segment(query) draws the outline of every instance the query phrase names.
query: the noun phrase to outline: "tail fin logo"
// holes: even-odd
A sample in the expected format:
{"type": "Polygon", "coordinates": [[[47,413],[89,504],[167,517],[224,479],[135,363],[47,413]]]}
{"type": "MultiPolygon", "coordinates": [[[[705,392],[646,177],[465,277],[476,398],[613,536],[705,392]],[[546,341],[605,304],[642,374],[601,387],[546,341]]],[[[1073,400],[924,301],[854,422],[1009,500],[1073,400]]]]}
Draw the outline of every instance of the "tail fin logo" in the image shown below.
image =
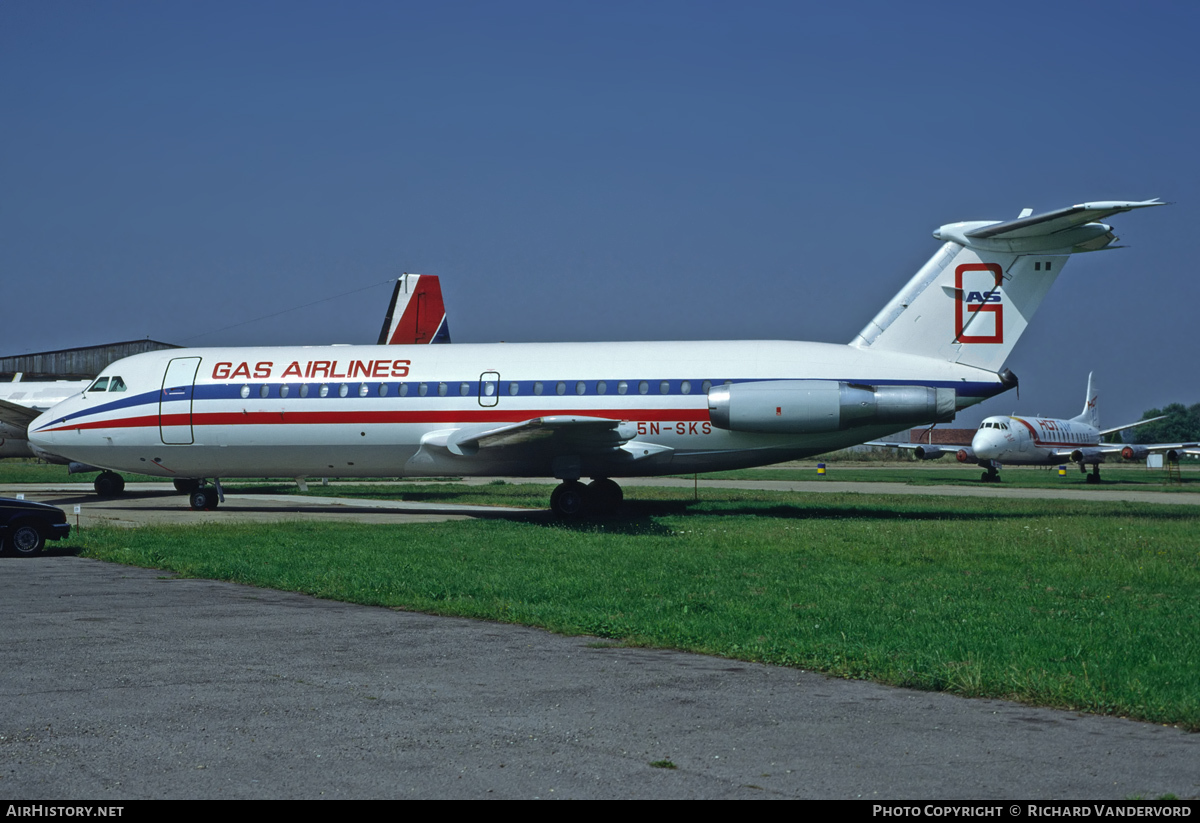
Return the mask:
{"type": "Polygon", "coordinates": [[[972,263],[958,265],[955,270],[955,341],[962,343],[985,343],[1000,344],[1004,343],[1003,328],[1003,306],[999,289],[1003,279],[1002,269],[998,263],[972,263]],[[990,335],[984,327],[985,315],[991,315],[994,322],[990,335]],[[990,272],[993,282],[989,283],[978,281],[990,279],[979,275],[969,276],[973,272],[990,272]],[[964,285],[964,279],[970,280],[969,288],[964,285]],[[968,327],[974,332],[985,332],[966,334],[968,327]]]}

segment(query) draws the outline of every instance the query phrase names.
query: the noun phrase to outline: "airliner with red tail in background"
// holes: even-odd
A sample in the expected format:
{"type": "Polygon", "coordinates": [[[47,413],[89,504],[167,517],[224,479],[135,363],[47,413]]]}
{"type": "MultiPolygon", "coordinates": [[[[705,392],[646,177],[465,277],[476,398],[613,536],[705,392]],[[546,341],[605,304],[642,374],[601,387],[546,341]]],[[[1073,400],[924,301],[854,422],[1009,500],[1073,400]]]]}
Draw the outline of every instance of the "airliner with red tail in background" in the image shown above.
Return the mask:
{"type": "Polygon", "coordinates": [[[951,420],[957,412],[1017,385],[1004,362],[1071,253],[1101,250],[1117,240],[1104,217],[1163,204],[1152,200],[1092,202],[1010,220],[946,224],[933,233],[943,245],[848,345],[777,341],[646,342],[343,347],[205,348],[140,354],[111,364],[89,389],[42,415],[29,426],[29,439],[38,448],[105,468],[173,478],[196,509],[212,509],[224,498],[219,478],[242,477],[497,475],[558,478],[550,507],[562,516],[615,510],[623,495],[613,478],[736,469],[805,457],[868,441],[903,427],[951,420]],[[118,396],[107,390],[115,380],[125,388],[118,396]]]}

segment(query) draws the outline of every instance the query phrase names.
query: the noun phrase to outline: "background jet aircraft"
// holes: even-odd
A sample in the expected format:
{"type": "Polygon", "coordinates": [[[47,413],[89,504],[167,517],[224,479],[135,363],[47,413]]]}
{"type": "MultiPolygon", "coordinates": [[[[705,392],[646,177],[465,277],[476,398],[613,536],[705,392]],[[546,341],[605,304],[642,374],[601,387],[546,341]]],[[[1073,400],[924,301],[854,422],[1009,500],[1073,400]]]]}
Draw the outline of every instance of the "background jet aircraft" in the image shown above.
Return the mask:
{"type": "Polygon", "coordinates": [[[91,380],[23,381],[18,374],[14,380],[0,384],[0,458],[21,457],[26,458],[34,456],[27,439],[27,425],[43,412],[87,388],[91,380]]]}
{"type": "Polygon", "coordinates": [[[559,478],[550,506],[560,515],[615,509],[622,492],[612,478],[749,467],[817,454],[870,440],[905,426],[951,420],[955,412],[1017,385],[1004,362],[1071,253],[1102,249],[1117,239],[1102,218],[1162,202],[1095,201],[1013,221],[982,221],[944,225],[934,233],[943,246],[848,345],[775,341],[593,343],[352,347],[212,348],[142,354],[112,363],[98,380],[120,379],[129,391],[119,400],[87,390],[38,418],[28,429],[35,446],[95,465],[171,478],[188,487],[196,509],[215,508],[223,493],[203,485],[207,478],[250,476],[510,475],[559,478]]]}

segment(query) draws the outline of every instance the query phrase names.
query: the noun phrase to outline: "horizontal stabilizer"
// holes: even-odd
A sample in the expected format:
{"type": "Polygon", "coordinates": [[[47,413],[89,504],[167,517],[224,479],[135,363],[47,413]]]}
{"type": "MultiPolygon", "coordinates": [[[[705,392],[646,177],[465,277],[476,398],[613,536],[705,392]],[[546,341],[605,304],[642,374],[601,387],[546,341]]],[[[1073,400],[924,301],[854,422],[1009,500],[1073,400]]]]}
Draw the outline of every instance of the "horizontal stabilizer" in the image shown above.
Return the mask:
{"type": "Polygon", "coordinates": [[[1111,215],[1136,209],[1167,204],[1157,199],[1145,201],[1101,201],[1081,204],[1010,221],[997,223],[967,231],[964,236],[974,238],[1022,238],[1046,236],[1072,228],[1100,220],[1111,215]]]}

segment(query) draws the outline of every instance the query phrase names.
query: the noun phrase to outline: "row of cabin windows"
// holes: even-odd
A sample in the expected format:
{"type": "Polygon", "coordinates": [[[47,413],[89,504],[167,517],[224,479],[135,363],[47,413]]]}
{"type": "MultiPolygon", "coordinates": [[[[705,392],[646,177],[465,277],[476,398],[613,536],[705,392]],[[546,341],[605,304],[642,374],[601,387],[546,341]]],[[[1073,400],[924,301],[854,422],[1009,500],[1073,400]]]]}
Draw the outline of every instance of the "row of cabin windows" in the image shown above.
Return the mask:
{"type": "MultiPolygon", "coordinates": [[[[649,381],[622,381],[611,384],[607,381],[597,381],[593,383],[586,381],[547,383],[541,381],[507,382],[509,396],[554,394],[564,396],[572,392],[576,395],[606,395],[612,389],[620,396],[634,391],[642,395],[650,394],[654,385],[649,381]]],[[[396,393],[403,398],[412,394],[422,397],[432,394],[443,397],[452,395],[456,388],[459,396],[467,397],[479,394],[478,383],[464,381],[455,385],[447,382],[431,383],[400,383],[395,386],[396,393]]],[[[342,383],[334,387],[329,384],[301,384],[296,393],[303,399],[314,393],[320,397],[327,397],[333,392],[339,397],[346,397],[353,393],[360,397],[365,397],[372,393],[372,384],[360,383],[353,389],[352,384],[342,383]]],[[[482,396],[493,397],[498,387],[497,381],[484,381],[482,385],[482,396]]],[[[380,397],[388,396],[393,391],[392,384],[380,383],[374,389],[380,397]]],[[[694,383],[685,379],[679,383],[679,394],[692,394],[694,383]]],[[[293,393],[293,385],[281,384],[278,388],[278,396],[285,399],[293,393]]],[[[658,394],[671,394],[671,381],[660,381],[657,385],[658,394]]],[[[262,384],[258,390],[259,397],[266,398],[271,397],[271,384],[262,384]]],[[[713,383],[706,379],[698,385],[699,392],[707,395],[713,383]]],[[[244,398],[249,398],[253,390],[249,384],[241,386],[240,395],[244,398]]]]}

